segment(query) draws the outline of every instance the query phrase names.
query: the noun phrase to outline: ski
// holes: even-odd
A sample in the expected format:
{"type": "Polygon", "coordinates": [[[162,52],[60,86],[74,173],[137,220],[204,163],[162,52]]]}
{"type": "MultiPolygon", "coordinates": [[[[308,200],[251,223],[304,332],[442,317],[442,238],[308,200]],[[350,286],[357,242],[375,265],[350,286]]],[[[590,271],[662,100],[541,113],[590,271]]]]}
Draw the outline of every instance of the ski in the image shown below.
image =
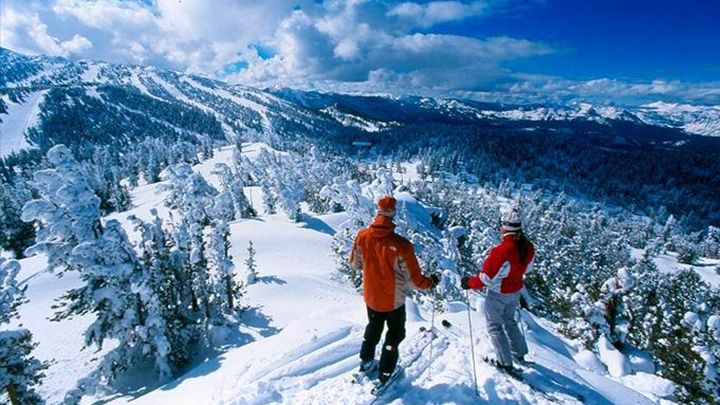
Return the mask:
{"type": "Polygon", "coordinates": [[[522,370],[513,366],[507,367],[501,365],[497,360],[485,356],[481,358],[484,362],[490,365],[502,373],[507,375],[518,381],[523,381],[523,377],[522,370]]]}
{"type": "Polygon", "coordinates": [[[377,373],[379,365],[377,361],[374,361],[372,366],[368,369],[364,371],[357,371],[353,373],[351,379],[351,383],[355,384],[359,384],[366,380],[372,380],[377,378],[377,373]]]}
{"type": "MultiPolygon", "coordinates": [[[[375,360],[370,369],[365,371],[357,371],[351,374],[350,382],[354,384],[360,384],[366,381],[373,380],[377,379],[378,375],[379,362],[375,360]]],[[[419,332],[424,333],[430,332],[423,326],[419,326],[419,332]]]]}
{"type": "Polygon", "coordinates": [[[384,382],[379,382],[379,380],[370,392],[377,397],[381,396],[390,385],[398,379],[402,375],[404,371],[403,366],[398,365],[393,373],[389,378],[389,379],[384,382]]]}
{"type": "MultiPolygon", "coordinates": [[[[374,397],[369,405],[375,404],[382,396],[386,391],[390,385],[399,380],[400,380],[404,373],[405,368],[412,364],[421,357],[424,350],[429,346],[433,339],[429,339],[423,343],[417,351],[411,355],[411,356],[407,361],[403,361],[397,365],[395,370],[389,379],[383,383],[376,381],[374,386],[371,391],[371,393],[374,397]]],[[[423,334],[428,334],[433,332],[424,327],[420,327],[419,331],[423,334]]]]}

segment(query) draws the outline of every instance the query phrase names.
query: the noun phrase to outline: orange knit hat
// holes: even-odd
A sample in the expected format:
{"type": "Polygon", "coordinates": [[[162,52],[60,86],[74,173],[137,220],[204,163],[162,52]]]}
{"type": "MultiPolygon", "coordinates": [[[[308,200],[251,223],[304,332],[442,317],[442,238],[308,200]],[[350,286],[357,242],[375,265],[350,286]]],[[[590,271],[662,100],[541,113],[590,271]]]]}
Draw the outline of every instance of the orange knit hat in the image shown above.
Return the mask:
{"type": "Polygon", "coordinates": [[[394,217],[396,210],[397,201],[394,197],[390,196],[383,196],[378,202],[379,215],[380,214],[390,218],[394,217]]]}

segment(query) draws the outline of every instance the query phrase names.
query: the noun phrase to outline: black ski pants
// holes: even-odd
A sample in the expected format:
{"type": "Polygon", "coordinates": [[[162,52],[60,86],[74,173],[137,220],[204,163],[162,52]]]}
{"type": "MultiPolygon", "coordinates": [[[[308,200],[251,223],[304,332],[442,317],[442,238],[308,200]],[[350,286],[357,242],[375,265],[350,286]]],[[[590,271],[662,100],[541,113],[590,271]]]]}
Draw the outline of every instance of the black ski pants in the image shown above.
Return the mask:
{"type": "Polygon", "coordinates": [[[406,335],[405,325],[406,319],[406,314],[405,305],[394,310],[389,312],[379,312],[367,307],[368,320],[361,349],[360,357],[362,361],[368,361],[374,359],[376,347],[380,340],[383,330],[385,322],[388,328],[380,357],[379,368],[379,373],[393,373],[399,359],[398,346],[406,335]]]}

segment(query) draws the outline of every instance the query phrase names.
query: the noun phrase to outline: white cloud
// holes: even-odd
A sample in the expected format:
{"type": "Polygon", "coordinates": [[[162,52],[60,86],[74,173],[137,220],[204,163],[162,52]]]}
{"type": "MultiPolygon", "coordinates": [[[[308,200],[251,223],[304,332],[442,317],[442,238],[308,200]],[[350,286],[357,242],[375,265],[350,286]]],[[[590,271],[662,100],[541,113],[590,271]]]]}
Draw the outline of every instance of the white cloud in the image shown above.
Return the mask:
{"type": "Polygon", "coordinates": [[[151,2],[136,0],[3,0],[0,29],[0,45],[25,53],[84,57],[118,62],[150,64],[263,87],[277,85],[344,91],[369,91],[459,96],[504,100],[564,100],[581,97],[597,99],[659,97],[720,102],[719,83],[692,84],[663,80],[641,83],[631,83],[608,78],[585,81],[575,81],[551,76],[527,75],[507,68],[508,62],[520,58],[537,57],[558,51],[554,45],[526,39],[501,36],[485,38],[434,33],[433,25],[497,13],[518,4],[512,0],[453,1],[427,1],[312,0],[241,1],[233,0],[155,0],[151,2]],[[248,68],[227,75],[226,66],[245,61],[248,68]]]}
{"type": "Polygon", "coordinates": [[[107,30],[116,30],[119,26],[130,27],[147,27],[152,25],[154,17],[150,9],[140,4],[131,1],[105,0],[88,1],[84,0],[57,0],[51,9],[60,16],[70,16],[74,17],[84,24],[91,27],[107,30]]]}
{"type": "Polygon", "coordinates": [[[61,48],[65,51],[64,55],[75,54],[79,54],[84,51],[92,47],[92,43],[85,37],[78,34],[75,34],[70,40],[64,41],[59,44],[61,48]]]}
{"type": "Polygon", "coordinates": [[[303,11],[297,11],[281,22],[267,43],[277,52],[271,59],[251,63],[248,69],[235,75],[234,79],[256,85],[305,85],[330,81],[347,82],[363,82],[375,88],[382,78],[391,79],[407,91],[417,90],[423,87],[452,90],[486,88],[491,82],[503,82],[508,72],[501,67],[502,62],[513,59],[543,55],[554,51],[553,46],[528,40],[500,37],[481,39],[462,36],[411,32],[370,8],[377,5],[361,1],[339,1],[326,6],[333,12],[316,15],[303,11]]]}
{"type": "Polygon", "coordinates": [[[33,54],[40,53],[55,56],[67,56],[78,54],[92,47],[91,41],[82,35],[76,34],[64,41],[48,33],[48,25],[42,22],[37,13],[20,13],[14,7],[7,6],[2,9],[0,16],[0,45],[33,54]]]}
{"type": "Polygon", "coordinates": [[[433,1],[433,2],[422,4],[411,2],[405,2],[397,5],[390,9],[386,15],[410,22],[417,26],[424,27],[429,27],[439,23],[444,22],[459,20],[470,17],[480,15],[488,10],[491,6],[485,1],[474,1],[468,4],[463,3],[459,1],[433,1]]]}

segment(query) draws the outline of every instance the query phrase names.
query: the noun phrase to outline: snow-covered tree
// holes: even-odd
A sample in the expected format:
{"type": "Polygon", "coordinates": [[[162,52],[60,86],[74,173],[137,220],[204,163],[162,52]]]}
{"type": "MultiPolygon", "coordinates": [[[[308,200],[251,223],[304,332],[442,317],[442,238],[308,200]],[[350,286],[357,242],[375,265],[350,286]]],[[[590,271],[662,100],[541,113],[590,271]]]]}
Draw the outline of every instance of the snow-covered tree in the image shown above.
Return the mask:
{"type": "Polygon", "coordinates": [[[324,187],[320,193],[321,197],[326,198],[340,205],[349,216],[349,224],[352,232],[371,222],[376,210],[375,204],[371,196],[366,196],[357,181],[341,177],[336,177],[331,185],[324,187]]]}
{"type": "Polygon", "coordinates": [[[256,252],[252,241],[249,241],[247,251],[248,256],[245,261],[247,275],[246,276],[246,285],[254,284],[257,280],[258,276],[256,260],[255,258],[256,252]]]}
{"type": "Polygon", "coordinates": [[[170,349],[160,305],[148,279],[150,275],[144,271],[124,230],[118,221],[110,220],[106,224],[98,239],[81,243],[73,249],[71,261],[82,270],[80,277],[85,285],[71,290],[63,297],[65,301],[55,320],[60,320],[89,312],[94,314],[95,319],[85,332],[85,345],[101,347],[107,339],[114,339],[117,343],[117,347],[104,356],[94,373],[89,377],[79,382],[78,388],[68,393],[68,400],[72,402],[84,394],[93,392],[97,384],[103,381],[113,381],[120,373],[138,365],[148,358],[154,359],[156,370],[161,379],[169,377],[171,372],[167,359],[170,349]]]}
{"type": "Polygon", "coordinates": [[[677,383],[679,388],[676,394],[681,401],[696,403],[712,403],[712,394],[706,389],[706,362],[694,347],[696,338],[684,319],[687,312],[694,310],[697,303],[703,302],[708,296],[707,286],[702,282],[698,274],[691,270],[686,270],[673,274],[661,274],[658,281],[657,290],[659,297],[657,308],[653,318],[659,324],[652,329],[656,333],[652,336],[646,349],[653,355],[659,364],[659,374],[677,383]]]}
{"type": "Polygon", "coordinates": [[[19,218],[24,204],[32,199],[32,195],[29,189],[25,185],[24,180],[18,178],[14,184],[4,182],[0,180],[0,248],[13,252],[15,258],[22,258],[25,248],[31,245],[34,234],[33,223],[24,222],[19,218]]]}
{"type": "Polygon", "coordinates": [[[693,336],[693,349],[703,360],[705,364],[703,370],[704,377],[703,386],[704,390],[710,393],[714,402],[716,403],[720,402],[720,376],[719,372],[720,362],[720,315],[717,313],[711,313],[708,303],[702,303],[693,311],[686,312],[683,317],[683,323],[691,332],[693,336]]]}
{"type": "Polygon", "coordinates": [[[29,255],[46,253],[49,271],[75,270],[70,260],[72,250],[81,243],[97,239],[101,233],[100,214],[100,200],[94,192],[88,180],[88,176],[82,165],[77,162],[68,148],[63,145],[57,145],[48,151],[47,158],[53,168],[37,171],[34,175],[34,187],[38,190],[39,198],[28,202],[23,208],[21,218],[25,222],[37,221],[38,225],[36,243],[25,251],[29,255]]]}
{"type": "Polygon", "coordinates": [[[30,404],[40,404],[45,402],[35,390],[44,376],[42,371],[48,366],[32,356],[32,352],[36,345],[32,340],[32,334],[27,329],[19,328],[9,329],[7,324],[17,316],[17,309],[24,301],[24,294],[25,288],[19,286],[16,277],[20,269],[19,263],[14,260],[6,260],[0,256],[0,400],[7,394],[7,398],[12,405],[30,404]]]}
{"type": "Polygon", "coordinates": [[[191,357],[193,343],[199,339],[199,332],[195,326],[193,317],[190,313],[189,284],[180,263],[173,254],[174,241],[169,233],[165,230],[156,210],[152,208],[151,213],[154,219],[150,222],[144,222],[132,216],[135,228],[142,235],[139,245],[142,276],[138,278],[136,289],[147,311],[147,318],[154,320],[148,323],[148,334],[157,338],[160,342],[167,340],[169,350],[165,357],[160,356],[156,358],[155,367],[161,377],[165,377],[171,373],[185,366],[191,357]]]}
{"type": "Polygon", "coordinates": [[[368,189],[371,194],[374,201],[376,201],[385,196],[392,195],[395,188],[394,183],[393,174],[391,170],[381,167],[376,170],[375,175],[375,179],[368,187],[368,189]]]}
{"type": "Polygon", "coordinates": [[[337,156],[331,156],[321,153],[317,147],[312,146],[305,161],[307,167],[305,175],[305,199],[310,210],[318,214],[322,214],[330,212],[337,212],[340,208],[337,204],[326,198],[321,195],[321,191],[327,184],[331,184],[334,178],[341,176],[346,172],[346,168],[343,162],[338,160],[337,156]]]}
{"type": "Polygon", "coordinates": [[[48,151],[48,159],[56,167],[36,172],[35,179],[41,198],[27,203],[23,211],[23,220],[37,220],[40,224],[38,243],[28,251],[48,253],[48,267],[78,271],[82,285],[69,291],[64,295],[54,321],[91,313],[95,318],[85,332],[85,345],[101,347],[109,338],[117,342],[117,346],[102,358],[95,371],[89,377],[79,381],[77,389],[68,393],[67,400],[74,403],[83,395],[90,393],[103,381],[112,381],[122,372],[140,364],[148,359],[153,359],[156,370],[161,379],[169,377],[174,369],[169,360],[172,348],[168,335],[170,329],[165,312],[168,302],[161,301],[163,289],[167,284],[163,279],[166,274],[156,273],[158,265],[153,260],[164,260],[159,250],[153,251],[159,256],[140,261],[124,229],[117,220],[109,220],[103,226],[100,221],[99,198],[95,196],[85,180],[79,167],[66,148],[59,146],[48,151]]]}
{"type": "Polygon", "coordinates": [[[169,184],[161,188],[169,192],[165,201],[167,206],[178,209],[181,213],[186,221],[206,226],[211,222],[213,215],[213,199],[219,192],[207,182],[202,175],[193,171],[189,165],[183,163],[169,168],[163,173],[169,178],[169,184]]]}
{"type": "Polygon", "coordinates": [[[222,324],[228,321],[226,317],[232,317],[237,315],[238,304],[241,286],[236,282],[233,262],[232,258],[229,254],[230,244],[230,233],[228,225],[224,220],[218,220],[211,229],[209,247],[210,263],[212,267],[213,300],[212,305],[218,309],[220,313],[214,316],[223,318],[213,321],[216,323],[222,324]]]}
{"type": "Polygon", "coordinates": [[[240,157],[240,167],[243,172],[247,172],[260,187],[263,193],[263,203],[266,213],[271,214],[275,213],[278,208],[284,212],[292,220],[300,220],[300,209],[299,204],[305,197],[306,175],[307,170],[302,159],[289,154],[272,153],[262,147],[254,162],[246,157],[240,157]]]}
{"type": "Polygon", "coordinates": [[[701,246],[701,252],[703,256],[713,258],[720,258],[720,227],[709,226],[706,232],[706,234],[701,246]]]}
{"type": "Polygon", "coordinates": [[[340,273],[346,276],[354,287],[359,289],[362,285],[362,272],[356,270],[349,265],[349,254],[353,245],[356,232],[351,231],[350,227],[346,226],[336,233],[331,242],[331,249],[333,252],[336,267],[340,273]]]}
{"type": "Polygon", "coordinates": [[[117,212],[126,210],[131,204],[129,191],[121,182],[122,178],[120,160],[117,153],[106,146],[101,147],[95,147],[89,160],[83,163],[86,167],[86,172],[93,176],[89,179],[96,194],[101,200],[101,209],[106,212],[118,211],[117,212]]]}
{"type": "Polygon", "coordinates": [[[223,163],[217,163],[213,171],[220,179],[223,187],[223,192],[229,196],[233,206],[234,211],[234,215],[233,219],[256,217],[256,213],[251,204],[245,195],[244,190],[245,185],[242,176],[238,174],[233,174],[229,166],[223,163]]]}
{"type": "Polygon", "coordinates": [[[232,197],[228,191],[222,191],[214,197],[213,202],[212,212],[212,216],[214,220],[231,221],[235,219],[236,212],[234,206],[233,202],[232,197]]]}

